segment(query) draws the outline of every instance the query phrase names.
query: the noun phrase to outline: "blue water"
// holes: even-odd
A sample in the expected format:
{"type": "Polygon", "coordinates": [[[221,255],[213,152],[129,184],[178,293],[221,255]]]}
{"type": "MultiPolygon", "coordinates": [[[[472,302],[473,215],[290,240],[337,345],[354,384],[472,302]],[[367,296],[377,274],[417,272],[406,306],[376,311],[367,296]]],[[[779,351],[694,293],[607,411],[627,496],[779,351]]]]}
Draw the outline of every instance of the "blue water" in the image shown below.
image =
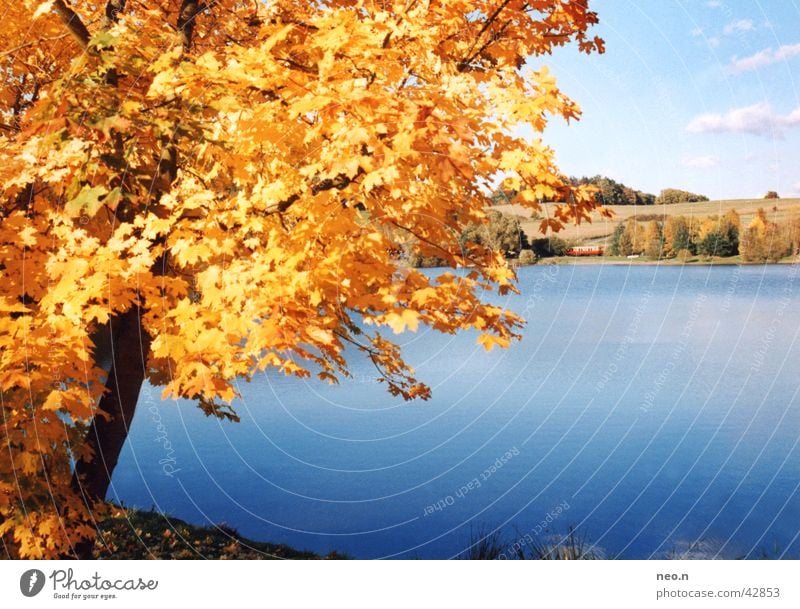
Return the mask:
{"type": "Polygon", "coordinates": [[[797,267],[537,266],[520,269],[520,295],[493,299],[527,317],[523,341],[487,354],[471,334],[448,336],[424,330],[399,336],[408,360],[433,390],[434,399],[409,403],[390,397],[374,379],[370,363],[351,357],[354,378],[335,386],[268,373],[241,385],[240,424],[210,420],[188,401],[160,401],[160,390],[146,387],[113,482],[112,497],[131,506],[154,508],[197,524],[225,523],[251,538],[279,542],[324,553],[335,549],[358,558],[449,558],[466,549],[474,532],[499,530],[507,542],[529,535],[546,541],[574,526],[607,557],[652,558],[684,553],[698,557],[754,557],[767,548],[773,556],[800,556],[800,378],[796,370],[800,354],[800,271],[797,267]]]}

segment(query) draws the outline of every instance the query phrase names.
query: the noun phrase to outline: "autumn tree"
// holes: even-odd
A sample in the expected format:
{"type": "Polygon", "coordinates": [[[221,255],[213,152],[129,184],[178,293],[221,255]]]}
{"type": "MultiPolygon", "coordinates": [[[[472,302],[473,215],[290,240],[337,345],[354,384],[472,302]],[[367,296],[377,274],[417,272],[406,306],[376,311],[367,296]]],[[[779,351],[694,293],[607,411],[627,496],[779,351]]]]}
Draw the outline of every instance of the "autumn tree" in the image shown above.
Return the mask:
{"type": "Polygon", "coordinates": [[[787,229],[770,220],[763,208],[759,208],[741,237],[740,252],[743,260],[749,262],[775,262],[792,253],[792,243],[790,233],[787,229]]]}
{"type": "Polygon", "coordinates": [[[669,257],[674,257],[681,251],[688,251],[693,253],[694,245],[691,238],[690,224],[685,216],[669,216],[665,222],[663,232],[664,237],[665,255],[669,257]]]}
{"type": "Polygon", "coordinates": [[[402,1],[356,0],[245,2],[237,0],[165,0],[158,3],[75,0],[22,0],[3,4],[0,154],[0,363],[3,422],[0,431],[0,533],[7,553],[15,557],[86,556],[105,505],[103,501],[145,379],[171,395],[193,399],[207,415],[234,419],[235,381],[267,369],[334,382],[349,372],[342,352],[348,344],[371,362],[390,393],[409,399],[430,396],[387,335],[426,325],[445,333],[474,328],[486,350],[519,337],[520,317],[481,300],[485,290],[514,291],[514,275],[501,254],[488,247],[461,248],[457,237],[467,225],[486,222],[487,194],[504,175],[502,188],[534,212],[541,200],[561,202],[541,226],[544,231],[587,219],[598,204],[586,189],[571,186],[555,167],[551,150],[540,140],[517,135],[522,124],[541,134],[549,117],[578,118],[579,107],[561,92],[540,58],[574,41],[582,52],[602,51],[602,42],[587,32],[598,19],[583,0],[402,1]],[[401,272],[397,249],[412,236],[421,249],[469,272],[426,275],[412,269],[401,272]]]}
{"type": "Polygon", "coordinates": [[[721,218],[714,216],[708,216],[700,222],[695,244],[696,252],[706,256],[729,257],[738,254],[739,248],[739,236],[740,220],[736,210],[731,210],[721,218]]]}
{"type": "Polygon", "coordinates": [[[625,256],[644,253],[646,247],[647,239],[645,227],[642,223],[637,222],[636,217],[629,217],[625,222],[618,224],[621,228],[612,235],[611,251],[612,255],[621,255],[625,256]]]}
{"type": "Polygon", "coordinates": [[[655,259],[660,259],[663,254],[663,233],[661,224],[657,220],[653,220],[647,223],[644,234],[644,252],[646,256],[655,259]]]}
{"type": "Polygon", "coordinates": [[[789,254],[796,255],[800,252],[800,216],[793,216],[787,220],[785,229],[786,237],[790,250],[789,254]]]}

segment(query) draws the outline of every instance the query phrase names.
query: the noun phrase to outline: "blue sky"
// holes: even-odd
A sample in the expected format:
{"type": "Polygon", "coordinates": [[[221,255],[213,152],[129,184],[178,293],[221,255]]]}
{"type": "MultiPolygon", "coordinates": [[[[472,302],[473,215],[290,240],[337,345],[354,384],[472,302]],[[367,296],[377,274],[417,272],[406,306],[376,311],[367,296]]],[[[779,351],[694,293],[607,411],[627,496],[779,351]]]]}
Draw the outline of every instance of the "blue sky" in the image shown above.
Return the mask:
{"type": "Polygon", "coordinates": [[[545,141],[555,149],[561,169],[571,175],[605,174],[632,187],[654,193],[671,186],[705,194],[713,199],[759,197],[774,189],[783,197],[800,196],[800,3],[790,0],[593,0],[590,4],[602,20],[594,31],[606,41],[606,54],[586,56],[569,47],[535,62],[550,65],[563,91],[577,101],[583,110],[583,119],[568,126],[561,120],[554,120],[546,131],[545,141]]]}

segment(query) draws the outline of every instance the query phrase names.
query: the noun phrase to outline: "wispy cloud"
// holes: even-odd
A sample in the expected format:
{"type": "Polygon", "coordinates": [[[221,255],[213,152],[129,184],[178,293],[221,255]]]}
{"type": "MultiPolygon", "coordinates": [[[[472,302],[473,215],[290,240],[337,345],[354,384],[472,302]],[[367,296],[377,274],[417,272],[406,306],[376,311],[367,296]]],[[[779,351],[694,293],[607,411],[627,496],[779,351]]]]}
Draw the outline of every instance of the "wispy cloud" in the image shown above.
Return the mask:
{"type": "Polygon", "coordinates": [[[707,40],[710,47],[714,48],[719,47],[720,43],[720,39],[717,37],[712,37],[707,40]]]}
{"type": "Polygon", "coordinates": [[[718,157],[711,155],[704,156],[701,156],[684,159],[681,164],[686,167],[703,169],[715,167],[715,166],[719,165],[719,161],[718,157]]]}
{"type": "Polygon", "coordinates": [[[776,114],[767,102],[761,102],[750,106],[733,109],[725,114],[710,113],[697,116],[687,125],[686,130],[691,133],[740,133],[769,136],[781,136],[785,129],[800,126],[800,106],[788,115],[776,114]]]}
{"type": "Polygon", "coordinates": [[[706,6],[713,9],[721,7],[722,4],[720,0],[709,0],[706,2],[706,6]]]}
{"type": "Polygon", "coordinates": [[[702,36],[704,32],[702,28],[698,27],[695,28],[694,28],[690,31],[690,35],[693,37],[698,37],[702,36]]]}
{"type": "Polygon", "coordinates": [[[755,28],[753,21],[749,19],[742,19],[727,24],[723,29],[723,33],[726,35],[732,35],[730,34],[745,32],[754,30],[755,28]]]}
{"type": "Polygon", "coordinates": [[[738,73],[755,70],[766,66],[785,61],[793,57],[800,55],[800,43],[783,45],[774,50],[771,47],[760,51],[750,56],[742,58],[733,57],[730,63],[727,67],[727,71],[731,73],[738,73]]]}

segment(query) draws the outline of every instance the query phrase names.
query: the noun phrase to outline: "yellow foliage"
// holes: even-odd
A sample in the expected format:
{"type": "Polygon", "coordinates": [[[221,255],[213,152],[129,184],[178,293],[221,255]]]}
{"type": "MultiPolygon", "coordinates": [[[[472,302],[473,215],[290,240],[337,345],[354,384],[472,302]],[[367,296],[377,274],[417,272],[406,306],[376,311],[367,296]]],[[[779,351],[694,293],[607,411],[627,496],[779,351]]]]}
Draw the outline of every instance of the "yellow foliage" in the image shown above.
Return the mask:
{"type": "Polygon", "coordinates": [[[0,381],[4,422],[0,432],[0,536],[15,557],[59,557],[76,542],[93,536],[93,515],[102,505],[88,505],[73,493],[70,458],[87,455],[86,429],[106,386],[96,338],[127,311],[141,310],[141,332],[150,337],[149,382],[206,405],[235,398],[234,381],[268,367],[334,382],[348,370],[342,352],[348,343],[373,362],[392,396],[428,399],[430,391],[404,362],[398,346],[380,336],[379,325],[398,333],[425,325],[445,333],[475,328],[485,349],[509,346],[523,320],[480,299],[483,290],[513,291],[515,276],[501,255],[490,250],[464,254],[452,237],[485,216],[485,187],[502,174],[521,192],[520,203],[535,212],[542,197],[564,203],[542,228],[556,230],[566,222],[586,220],[597,206],[591,192],[566,185],[548,148],[538,139],[512,135],[524,124],[541,134],[550,115],[573,119],[580,113],[546,68],[524,75],[519,69],[529,57],[548,55],[555,47],[574,42],[582,52],[602,51],[602,42],[588,33],[597,18],[584,2],[541,1],[524,11],[522,1],[330,2],[213,2],[192,19],[192,31],[176,29],[180,3],[128,3],[116,22],[106,19],[104,2],[70,1],[75,17],[65,24],[54,2],[8,2],[0,45],[0,118],[0,381]],[[442,275],[435,279],[407,268],[399,252],[409,242],[470,271],[467,277],[442,275]],[[357,333],[358,318],[368,327],[357,333]]]}

